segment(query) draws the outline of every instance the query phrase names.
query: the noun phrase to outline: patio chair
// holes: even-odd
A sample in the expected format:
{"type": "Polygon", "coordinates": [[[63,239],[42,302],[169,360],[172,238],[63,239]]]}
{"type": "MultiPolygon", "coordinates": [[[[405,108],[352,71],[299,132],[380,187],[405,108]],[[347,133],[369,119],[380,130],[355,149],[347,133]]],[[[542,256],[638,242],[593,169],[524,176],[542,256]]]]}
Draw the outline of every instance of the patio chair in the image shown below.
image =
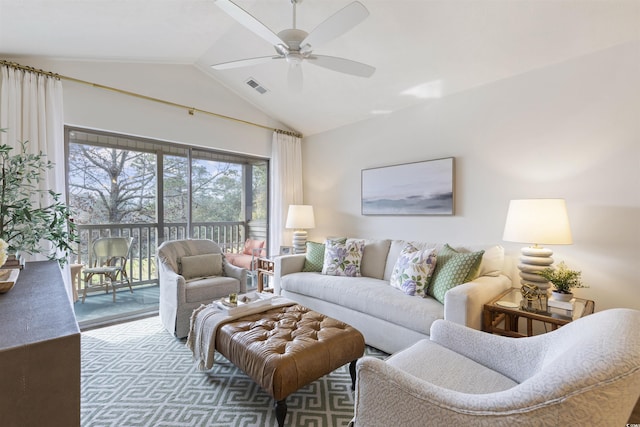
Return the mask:
{"type": "Polygon", "coordinates": [[[262,240],[246,239],[243,249],[241,253],[236,253],[224,250],[224,258],[231,264],[238,267],[245,268],[247,271],[247,276],[250,281],[252,286],[256,286],[257,275],[258,259],[266,256],[266,247],[265,249],[266,242],[262,240]]]}
{"type": "Polygon", "coordinates": [[[132,294],[133,293],[131,282],[127,275],[126,268],[133,240],[133,237],[108,237],[95,240],[92,246],[89,265],[91,267],[83,269],[83,277],[84,287],[82,299],[82,303],[84,303],[88,289],[94,287],[104,287],[108,293],[110,285],[113,293],[113,302],[116,301],[116,284],[127,284],[132,294]],[[96,275],[100,276],[100,282],[97,284],[93,284],[92,279],[96,275]]]}

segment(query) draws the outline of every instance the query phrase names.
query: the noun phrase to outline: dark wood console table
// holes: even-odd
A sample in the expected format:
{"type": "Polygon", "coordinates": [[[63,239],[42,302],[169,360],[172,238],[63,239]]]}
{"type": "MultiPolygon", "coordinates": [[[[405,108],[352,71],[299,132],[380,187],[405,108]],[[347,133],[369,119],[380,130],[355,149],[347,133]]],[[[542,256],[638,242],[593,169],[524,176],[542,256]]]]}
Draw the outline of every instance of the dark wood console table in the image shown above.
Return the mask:
{"type": "Polygon", "coordinates": [[[28,262],[10,292],[0,295],[0,412],[3,426],[80,426],[80,333],[72,305],[68,297],[59,267],[55,261],[28,262]]]}

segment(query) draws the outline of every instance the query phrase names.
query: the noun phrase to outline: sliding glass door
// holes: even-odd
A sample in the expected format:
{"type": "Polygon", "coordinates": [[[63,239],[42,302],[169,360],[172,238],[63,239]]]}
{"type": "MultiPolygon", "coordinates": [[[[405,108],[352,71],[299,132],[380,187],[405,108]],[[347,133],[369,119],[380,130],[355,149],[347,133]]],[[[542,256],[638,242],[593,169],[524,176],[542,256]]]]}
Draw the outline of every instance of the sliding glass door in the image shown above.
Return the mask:
{"type": "MultiPolygon", "coordinates": [[[[128,273],[134,285],[134,295],[157,286],[155,250],[162,241],[189,238],[207,238],[216,241],[227,251],[239,251],[247,238],[267,239],[268,160],[126,136],[69,127],[66,131],[68,201],[80,233],[76,262],[88,266],[91,261],[91,246],[97,238],[112,236],[133,237],[134,241],[128,265],[128,273]]],[[[136,297],[126,296],[124,290],[117,293],[116,305],[124,306],[125,300],[136,297]]],[[[79,283],[80,293],[84,284],[79,283]]]]}

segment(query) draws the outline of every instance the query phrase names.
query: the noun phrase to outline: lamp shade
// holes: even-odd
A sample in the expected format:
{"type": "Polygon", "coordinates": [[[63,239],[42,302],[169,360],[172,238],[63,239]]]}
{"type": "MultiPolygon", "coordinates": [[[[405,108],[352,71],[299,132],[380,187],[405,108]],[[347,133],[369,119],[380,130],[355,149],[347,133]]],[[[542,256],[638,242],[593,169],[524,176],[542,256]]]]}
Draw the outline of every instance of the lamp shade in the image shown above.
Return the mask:
{"type": "Polygon", "coordinates": [[[313,209],[312,205],[290,205],[288,211],[286,222],[286,228],[295,229],[310,229],[315,227],[315,221],[313,209]]]}
{"type": "Polygon", "coordinates": [[[572,244],[572,239],[566,206],[564,199],[523,199],[519,200],[511,200],[509,206],[502,240],[513,242],[540,244],[572,244]]]}

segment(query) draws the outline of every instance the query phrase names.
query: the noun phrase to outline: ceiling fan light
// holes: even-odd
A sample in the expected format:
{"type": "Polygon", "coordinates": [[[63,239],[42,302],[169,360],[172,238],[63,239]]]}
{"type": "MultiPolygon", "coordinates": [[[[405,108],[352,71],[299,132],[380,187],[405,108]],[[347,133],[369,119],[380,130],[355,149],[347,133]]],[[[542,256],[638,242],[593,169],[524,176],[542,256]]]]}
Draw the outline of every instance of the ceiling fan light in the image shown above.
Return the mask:
{"type": "Polygon", "coordinates": [[[286,61],[292,66],[300,66],[304,58],[301,54],[296,52],[293,52],[286,55],[286,61]]]}

